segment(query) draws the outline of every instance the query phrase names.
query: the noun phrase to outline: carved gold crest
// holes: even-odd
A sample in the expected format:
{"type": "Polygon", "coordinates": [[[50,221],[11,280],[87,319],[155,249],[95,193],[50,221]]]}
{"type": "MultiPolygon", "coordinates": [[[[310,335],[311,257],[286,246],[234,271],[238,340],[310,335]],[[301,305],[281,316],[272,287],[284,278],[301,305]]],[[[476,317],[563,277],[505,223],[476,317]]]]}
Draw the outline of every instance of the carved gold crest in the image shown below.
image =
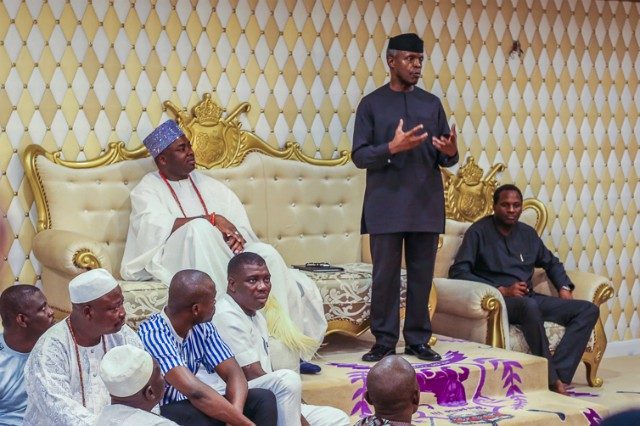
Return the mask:
{"type": "Polygon", "coordinates": [[[261,152],[273,157],[296,160],[311,164],[326,166],[342,165],[350,162],[350,153],[344,150],[339,153],[338,157],[330,159],[320,159],[305,155],[297,142],[286,142],[283,147],[272,147],[252,132],[241,130],[241,124],[237,118],[239,114],[250,111],[250,106],[246,101],[240,104],[223,118],[224,109],[219,106],[212,98],[211,94],[206,93],[200,102],[193,107],[190,114],[180,109],[170,101],[164,102],[165,107],[170,111],[191,142],[198,167],[205,168],[225,168],[239,165],[247,154],[253,151],[261,152]]]}
{"type": "Polygon", "coordinates": [[[198,166],[206,168],[226,167],[235,164],[244,139],[240,137],[240,129],[241,125],[237,118],[240,113],[248,111],[250,107],[248,103],[244,102],[238,106],[224,118],[222,118],[223,109],[211,99],[211,94],[207,93],[200,102],[193,107],[191,116],[180,110],[170,100],[164,103],[168,110],[174,114],[176,120],[191,142],[198,166]]]}
{"type": "Polygon", "coordinates": [[[465,164],[461,167],[456,175],[454,175],[443,169],[443,175],[445,187],[445,195],[446,217],[455,220],[460,221],[473,222],[491,213],[492,211],[492,197],[497,185],[495,175],[506,168],[504,164],[497,164],[493,166],[487,175],[483,178],[484,170],[476,164],[473,157],[468,157],[465,164]]]}

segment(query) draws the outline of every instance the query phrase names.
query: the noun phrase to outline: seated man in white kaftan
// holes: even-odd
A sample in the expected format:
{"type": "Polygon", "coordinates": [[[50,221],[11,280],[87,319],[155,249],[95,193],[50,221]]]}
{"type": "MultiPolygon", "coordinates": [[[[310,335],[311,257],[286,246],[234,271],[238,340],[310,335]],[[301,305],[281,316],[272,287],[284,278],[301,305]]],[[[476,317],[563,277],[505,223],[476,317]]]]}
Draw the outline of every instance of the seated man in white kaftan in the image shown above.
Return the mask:
{"type": "MultiPolygon", "coordinates": [[[[272,287],[270,273],[263,258],[255,253],[243,252],[232,258],[228,266],[228,287],[226,293],[219,297],[216,304],[216,311],[212,320],[223,340],[235,354],[236,361],[243,370],[250,389],[257,388],[268,389],[274,393],[278,410],[278,426],[347,426],[352,425],[347,414],[336,408],[328,406],[315,406],[301,403],[302,384],[300,376],[296,372],[286,369],[273,370],[269,344],[269,336],[265,319],[259,311],[264,307],[272,287]]],[[[215,375],[199,372],[198,377],[219,392],[224,392],[225,384],[215,375]]]]}
{"type": "Polygon", "coordinates": [[[195,170],[195,158],[190,142],[174,120],[167,120],[142,141],[155,160],[158,170],[147,174],[131,192],[132,209],[128,234],[121,269],[122,278],[130,280],[146,280],[154,278],[168,285],[175,273],[187,269],[201,270],[213,278],[218,294],[226,292],[226,273],[228,261],[234,254],[244,251],[254,252],[264,257],[273,277],[273,293],[264,311],[268,321],[271,335],[301,358],[310,358],[321,343],[327,326],[320,294],[315,283],[301,272],[287,267],[283,259],[273,247],[259,241],[252,229],[246,212],[237,196],[222,183],[195,170]]]}
{"type": "Polygon", "coordinates": [[[40,338],[31,352],[25,368],[25,380],[27,395],[27,407],[24,421],[25,425],[88,426],[92,426],[103,408],[112,402],[109,393],[99,374],[100,361],[110,348],[126,344],[142,348],[142,343],[138,337],[125,323],[124,299],[118,282],[105,269],[95,269],[79,275],[69,282],[69,288],[72,310],[70,316],[48,329],[40,338]]]}

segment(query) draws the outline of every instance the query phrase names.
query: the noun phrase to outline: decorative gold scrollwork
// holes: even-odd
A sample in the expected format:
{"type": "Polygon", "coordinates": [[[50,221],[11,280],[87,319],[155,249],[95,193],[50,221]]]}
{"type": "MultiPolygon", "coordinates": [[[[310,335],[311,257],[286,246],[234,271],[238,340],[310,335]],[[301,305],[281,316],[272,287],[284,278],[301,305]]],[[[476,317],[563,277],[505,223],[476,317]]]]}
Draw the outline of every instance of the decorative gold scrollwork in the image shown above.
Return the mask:
{"type": "Polygon", "coordinates": [[[73,262],[75,266],[81,269],[91,270],[92,269],[100,268],[101,264],[96,255],[89,249],[80,249],[74,253],[73,258],[73,262]]]}
{"type": "Polygon", "coordinates": [[[491,213],[492,209],[491,199],[497,185],[496,174],[505,169],[505,165],[500,163],[493,166],[483,179],[484,170],[476,164],[474,158],[470,156],[455,176],[443,168],[443,176],[445,187],[445,199],[446,217],[454,220],[468,222],[473,222],[491,213]]]}
{"type": "Polygon", "coordinates": [[[249,112],[251,107],[246,101],[235,107],[224,119],[221,114],[225,111],[212,100],[211,94],[206,93],[200,102],[191,109],[191,114],[186,113],[170,101],[164,102],[165,107],[172,113],[176,121],[191,141],[194,151],[197,165],[204,168],[225,168],[237,166],[249,152],[256,151],[278,158],[295,160],[310,164],[321,166],[332,166],[346,164],[350,159],[350,152],[341,150],[339,157],[332,159],[319,159],[310,157],[303,153],[298,143],[288,142],[281,149],[273,148],[255,134],[241,129],[241,124],[238,119],[239,114],[249,112]]]}

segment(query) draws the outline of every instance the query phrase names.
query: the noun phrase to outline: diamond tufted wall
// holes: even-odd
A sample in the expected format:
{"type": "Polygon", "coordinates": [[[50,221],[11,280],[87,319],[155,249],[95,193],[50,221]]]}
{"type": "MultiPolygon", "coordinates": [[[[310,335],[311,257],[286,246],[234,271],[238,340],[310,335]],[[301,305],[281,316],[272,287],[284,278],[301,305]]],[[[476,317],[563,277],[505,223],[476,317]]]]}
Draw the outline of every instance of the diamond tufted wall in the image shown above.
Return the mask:
{"type": "Polygon", "coordinates": [[[535,196],[547,203],[551,214],[545,239],[569,268],[590,270],[611,277],[617,293],[604,309],[606,333],[611,341],[640,338],[640,195],[638,154],[640,127],[640,3],[580,0],[568,1],[363,1],[227,0],[218,2],[196,1],[4,1],[0,6],[0,208],[4,213],[0,236],[4,259],[0,267],[0,289],[16,281],[36,283],[40,269],[31,252],[35,215],[33,200],[18,157],[29,143],[40,144],[50,150],[60,149],[66,159],[94,158],[110,141],[123,140],[132,148],[164,117],[162,102],[168,99],[184,107],[192,105],[206,92],[214,91],[220,105],[232,107],[245,100],[254,105],[244,124],[275,146],[291,140],[301,143],[306,153],[326,157],[350,146],[354,112],[360,98],[384,82],[388,74],[381,54],[390,35],[414,30],[425,39],[426,61],[420,85],[440,96],[461,132],[461,152],[474,155],[484,168],[501,161],[508,165],[500,180],[516,182],[528,196],[535,196]],[[508,54],[517,39],[523,49],[520,56],[508,54]]]}

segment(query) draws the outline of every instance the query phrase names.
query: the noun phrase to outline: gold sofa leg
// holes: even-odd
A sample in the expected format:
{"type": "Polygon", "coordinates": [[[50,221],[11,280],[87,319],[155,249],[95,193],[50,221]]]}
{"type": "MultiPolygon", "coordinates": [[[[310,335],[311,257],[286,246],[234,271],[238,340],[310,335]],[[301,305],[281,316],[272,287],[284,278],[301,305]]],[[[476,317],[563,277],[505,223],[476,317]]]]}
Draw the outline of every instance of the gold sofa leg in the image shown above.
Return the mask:
{"type": "Polygon", "coordinates": [[[607,345],[607,341],[601,319],[599,318],[594,328],[594,343],[593,348],[587,348],[582,357],[582,360],[586,368],[586,376],[589,386],[594,387],[600,387],[603,383],[603,379],[597,376],[597,371],[607,345]]]}

